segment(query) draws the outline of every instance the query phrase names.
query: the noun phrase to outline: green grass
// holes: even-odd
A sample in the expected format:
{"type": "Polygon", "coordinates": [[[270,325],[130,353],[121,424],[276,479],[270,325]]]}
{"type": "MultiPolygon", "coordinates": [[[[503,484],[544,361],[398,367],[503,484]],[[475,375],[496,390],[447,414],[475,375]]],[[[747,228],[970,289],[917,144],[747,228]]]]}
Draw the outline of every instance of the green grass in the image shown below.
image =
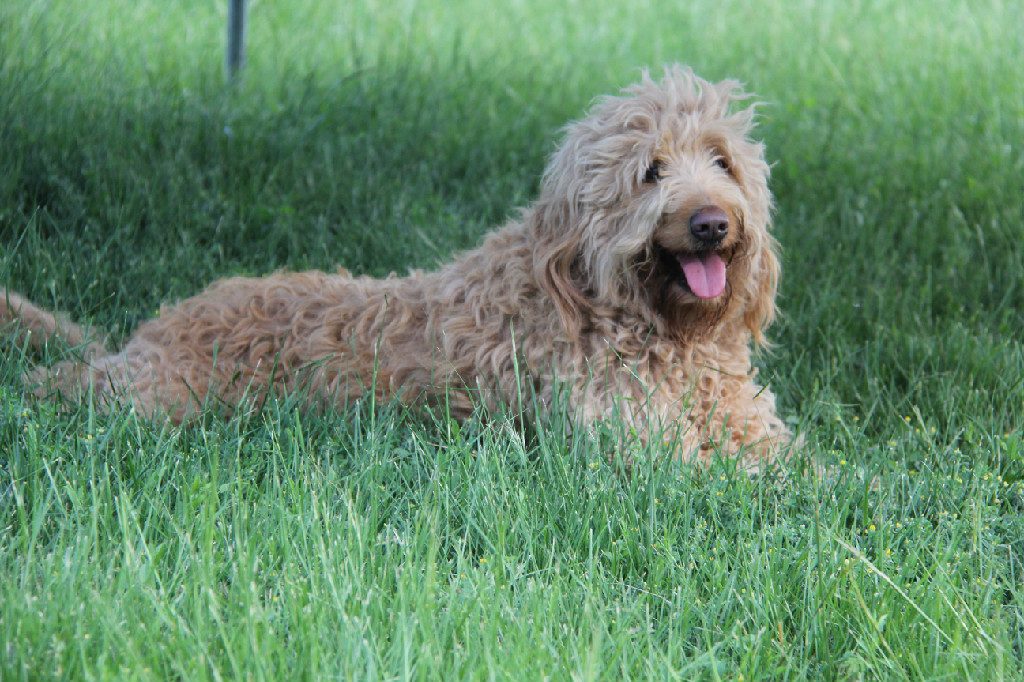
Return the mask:
{"type": "Polygon", "coordinates": [[[774,167],[778,235],[784,247],[783,320],[772,331],[778,350],[759,359],[765,376],[808,441],[801,459],[836,468],[821,482],[798,463],[785,483],[746,478],[719,462],[709,472],[656,461],[652,451],[629,478],[604,459],[609,443],[565,440],[557,424],[526,436],[506,419],[453,422],[365,404],[340,415],[302,415],[287,398],[247,418],[172,428],[121,412],[99,417],[88,406],[66,412],[24,396],[17,376],[37,358],[0,339],[0,678],[261,679],[346,678],[1021,679],[1024,660],[1024,249],[1024,40],[1024,9],[1014,2],[919,2],[609,3],[564,10],[549,2],[252,3],[249,68],[236,89],[223,86],[223,2],[9,2],[0,13],[0,283],[109,329],[119,339],[163,301],[189,295],[217,276],[337,265],[370,275],[435,266],[531,199],[560,125],[582,113],[590,99],[634,80],[640,66],[683,60],[709,78],[740,77],[766,101],[760,129],[774,167]]]}

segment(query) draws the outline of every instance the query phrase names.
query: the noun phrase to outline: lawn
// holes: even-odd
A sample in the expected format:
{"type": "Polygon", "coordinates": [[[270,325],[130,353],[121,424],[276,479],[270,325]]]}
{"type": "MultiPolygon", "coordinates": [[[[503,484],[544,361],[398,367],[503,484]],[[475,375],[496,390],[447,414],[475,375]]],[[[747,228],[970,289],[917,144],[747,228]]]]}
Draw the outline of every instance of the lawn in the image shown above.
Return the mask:
{"type": "Polygon", "coordinates": [[[567,439],[557,423],[529,434],[502,417],[460,423],[367,403],[340,414],[306,415],[286,396],[256,414],[225,421],[212,414],[186,427],[33,401],[17,378],[29,365],[61,356],[56,346],[39,357],[0,337],[0,679],[726,679],[1022,679],[1024,662],[1024,123],[1024,6],[1000,1],[565,3],[253,1],[247,70],[234,88],[223,83],[224,2],[5,0],[0,7],[0,283],[123,337],[162,302],[190,295],[221,275],[336,266],[374,275],[439,264],[531,199],[562,124],[581,115],[592,99],[636,80],[640,67],[681,60],[709,78],[738,77],[764,101],[759,128],[771,160],[784,268],[774,352],[759,355],[760,370],[806,443],[783,482],[738,474],[724,461],[706,470],[669,462],[653,448],[627,477],[591,441],[567,439]]]}

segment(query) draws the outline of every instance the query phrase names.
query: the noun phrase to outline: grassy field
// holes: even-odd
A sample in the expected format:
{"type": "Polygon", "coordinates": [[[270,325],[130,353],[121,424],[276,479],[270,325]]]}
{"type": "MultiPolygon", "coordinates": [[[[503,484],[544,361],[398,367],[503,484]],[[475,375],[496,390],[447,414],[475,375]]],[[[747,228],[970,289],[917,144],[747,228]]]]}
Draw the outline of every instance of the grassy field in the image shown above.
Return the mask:
{"type": "Polygon", "coordinates": [[[774,167],[778,235],[784,247],[783,320],[771,331],[778,349],[758,362],[808,446],[800,457],[835,469],[819,481],[798,462],[784,484],[735,474],[729,467],[643,466],[626,479],[597,451],[553,428],[528,437],[502,419],[464,424],[406,414],[391,405],[362,405],[345,414],[314,418],[283,399],[253,417],[173,428],[122,413],[102,417],[86,406],[64,414],[24,396],[17,376],[39,358],[0,338],[0,679],[261,679],[1021,679],[1024,660],[1024,207],[1024,8],[1014,1],[651,3],[449,2],[252,2],[249,68],[236,88],[225,88],[222,61],[225,3],[88,0],[72,3],[7,0],[0,10],[0,283],[123,336],[162,301],[194,293],[216,276],[336,265],[371,274],[435,266],[531,198],[561,125],[582,113],[591,99],[637,79],[639,66],[682,60],[710,78],[739,77],[765,101],[760,129],[774,167]]]}

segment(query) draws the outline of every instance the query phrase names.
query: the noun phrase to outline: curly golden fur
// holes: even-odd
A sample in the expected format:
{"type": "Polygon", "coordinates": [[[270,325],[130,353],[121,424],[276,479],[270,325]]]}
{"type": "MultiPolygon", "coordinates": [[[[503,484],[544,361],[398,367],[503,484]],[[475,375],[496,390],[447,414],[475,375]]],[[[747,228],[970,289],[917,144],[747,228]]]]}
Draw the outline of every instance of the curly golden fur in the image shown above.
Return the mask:
{"type": "MultiPolygon", "coordinates": [[[[545,170],[538,200],[470,251],[438,270],[382,279],[315,272],[220,280],[195,297],[161,309],[159,317],[143,323],[118,353],[107,352],[99,342],[86,346],[83,357],[34,372],[41,386],[76,398],[91,388],[103,403],[125,399],[143,413],[185,420],[211,398],[231,408],[271,387],[305,390],[318,400],[339,403],[373,391],[411,404],[442,400],[460,418],[471,412],[474,403],[516,405],[519,396],[531,392],[543,409],[565,395],[574,418],[584,425],[615,416],[641,437],[672,441],[680,458],[706,460],[716,448],[741,456],[750,469],[777,455],[790,438],[770,391],[757,385],[750,352],[773,319],[779,266],[776,242],[769,233],[771,204],[763,145],[750,139],[754,107],[730,111],[732,103],[746,99],[737,82],[710,83],[675,65],[657,82],[647,75],[620,95],[599,100],[585,119],[571,124],[545,170]]],[[[17,321],[37,342],[60,333],[72,343],[86,343],[84,330],[0,289],[0,323],[17,321]]]]}

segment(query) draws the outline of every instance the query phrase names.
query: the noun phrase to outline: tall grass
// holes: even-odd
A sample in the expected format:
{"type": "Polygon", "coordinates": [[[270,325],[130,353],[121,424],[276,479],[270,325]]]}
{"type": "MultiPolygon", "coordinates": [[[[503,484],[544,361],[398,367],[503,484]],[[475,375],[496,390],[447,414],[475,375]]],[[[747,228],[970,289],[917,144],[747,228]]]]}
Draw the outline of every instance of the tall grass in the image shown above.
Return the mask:
{"type": "Polygon", "coordinates": [[[339,265],[373,275],[440,264],[530,199],[561,125],[582,113],[591,99],[635,80],[641,66],[682,60],[709,78],[738,77],[764,101],[760,130],[772,159],[778,235],[784,247],[783,319],[772,332],[778,349],[758,363],[808,445],[802,457],[833,469],[823,481],[797,465],[782,484],[735,474],[727,461],[700,471],[646,453],[631,477],[607,461],[612,442],[566,440],[557,425],[526,435],[508,418],[462,423],[363,404],[341,414],[306,415],[284,398],[255,415],[173,428],[119,410],[109,416],[30,401],[17,377],[35,358],[7,339],[0,346],[0,678],[83,678],[619,678],[1020,678],[1024,653],[1024,520],[1024,250],[1024,154],[1024,8],[1007,2],[651,3],[312,2],[252,3],[249,64],[240,83],[229,89],[223,77],[224,3],[9,1],[0,11],[0,283],[123,335],[164,301],[192,294],[216,276],[339,265]]]}

